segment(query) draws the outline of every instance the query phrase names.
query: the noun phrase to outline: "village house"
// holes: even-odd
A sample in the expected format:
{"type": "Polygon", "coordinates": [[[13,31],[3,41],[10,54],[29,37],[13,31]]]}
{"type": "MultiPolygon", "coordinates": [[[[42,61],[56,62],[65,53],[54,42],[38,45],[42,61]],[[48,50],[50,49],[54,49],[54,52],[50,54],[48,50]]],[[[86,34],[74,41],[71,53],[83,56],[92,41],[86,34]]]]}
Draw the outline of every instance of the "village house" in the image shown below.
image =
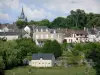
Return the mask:
{"type": "Polygon", "coordinates": [[[55,63],[55,58],[53,54],[51,53],[36,53],[38,54],[33,54],[32,57],[32,59],[29,63],[30,66],[35,67],[53,67],[55,63]]]}
{"type": "Polygon", "coordinates": [[[10,40],[14,40],[18,39],[18,35],[19,36],[16,32],[0,32],[0,37],[1,39],[10,40]]]}
{"type": "Polygon", "coordinates": [[[48,27],[44,26],[34,26],[33,29],[33,39],[36,43],[38,45],[42,46],[44,41],[47,40],[56,40],[60,43],[62,43],[63,39],[63,34],[61,33],[57,33],[55,29],[49,29],[48,27]]]}
{"type": "Polygon", "coordinates": [[[88,36],[87,38],[88,34],[87,31],[83,30],[76,30],[68,29],[64,29],[62,30],[61,30],[64,36],[64,40],[68,43],[74,43],[87,42],[88,40],[88,36]]]}
{"type": "Polygon", "coordinates": [[[87,30],[88,34],[88,38],[89,42],[100,42],[100,28],[98,27],[99,28],[95,28],[89,29],[87,30]]]}

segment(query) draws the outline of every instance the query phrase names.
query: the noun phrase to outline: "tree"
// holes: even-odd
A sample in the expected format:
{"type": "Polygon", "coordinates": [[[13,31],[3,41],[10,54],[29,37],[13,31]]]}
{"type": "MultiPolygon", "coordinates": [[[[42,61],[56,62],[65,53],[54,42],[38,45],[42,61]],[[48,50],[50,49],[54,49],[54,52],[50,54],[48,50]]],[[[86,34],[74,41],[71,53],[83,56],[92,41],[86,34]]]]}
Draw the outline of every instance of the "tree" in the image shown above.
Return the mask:
{"type": "Polygon", "coordinates": [[[62,52],[60,44],[55,40],[53,41],[47,40],[45,43],[41,52],[46,53],[53,53],[56,58],[62,55],[62,52]]]}
{"type": "Polygon", "coordinates": [[[100,17],[96,17],[94,18],[90,21],[89,22],[88,24],[92,26],[93,27],[99,27],[100,25],[100,17]]]}
{"type": "Polygon", "coordinates": [[[62,45],[61,43],[61,47],[62,51],[67,51],[67,47],[68,45],[65,41],[62,45]]]}
{"type": "Polygon", "coordinates": [[[50,26],[52,29],[52,27],[55,28],[60,28],[58,27],[63,28],[68,27],[66,26],[65,25],[65,18],[61,17],[56,17],[58,18],[55,18],[52,22],[50,26]]]}
{"type": "Polygon", "coordinates": [[[47,19],[43,19],[45,20],[39,21],[39,25],[41,26],[45,26],[49,27],[50,25],[50,21],[47,19]]]}
{"type": "Polygon", "coordinates": [[[38,25],[38,22],[36,21],[31,20],[28,24],[31,25],[38,25]]]}
{"type": "Polygon", "coordinates": [[[18,48],[21,52],[20,55],[23,59],[26,55],[27,57],[27,54],[31,53],[29,54],[37,53],[37,51],[36,44],[32,41],[34,40],[30,39],[22,38],[24,39],[20,39],[16,40],[17,44],[17,50],[18,48]]]}
{"type": "Polygon", "coordinates": [[[0,75],[4,75],[4,71],[5,67],[4,61],[1,55],[0,57],[0,75]]]}
{"type": "Polygon", "coordinates": [[[100,75],[100,43],[94,43],[93,45],[92,43],[92,48],[88,51],[87,52],[87,57],[86,55],[87,59],[92,59],[94,63],[94,65],[93,66],[96,71],[96,75],[100,75]]]}
{"type": "Polygon", "coordinates": [[[25,21],[21,21],[19,20],[15,22],[17,23],[16,24],[19,29],[21,29],[27,25],[29,24],[25,21]]]}
{"type": "Polygon", "coordinates": [[[87,18],[85,13],[84,10],[77,9],[76,11],[71,10],[70,14],[71,15],[67,16],[66,21],[66,25],[68,25],[68,28],[76,27],[77,28],[81,28],[81,29],[86,26],[87,22],[87,18]]]}

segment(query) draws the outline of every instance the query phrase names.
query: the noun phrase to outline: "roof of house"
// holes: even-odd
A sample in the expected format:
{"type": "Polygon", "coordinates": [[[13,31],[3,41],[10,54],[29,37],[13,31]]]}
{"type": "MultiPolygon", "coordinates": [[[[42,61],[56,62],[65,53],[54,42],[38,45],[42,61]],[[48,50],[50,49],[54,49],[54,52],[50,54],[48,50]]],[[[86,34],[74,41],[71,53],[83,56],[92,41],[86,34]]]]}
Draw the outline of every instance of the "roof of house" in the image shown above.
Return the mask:
{"type": "Polygon", "coordinates": [[[41,57],[43,60],[52,60],[52,57],[55,56],[51,53],[36,53],[38,54],[33,54],[32,56],[32,60],[40,60],[41,57]]]}
{"type": "Polygon", "coordinates": [[[83,30],[75,30],[74,32],[75,34],[79,34],[88,35],[87,31],[83,30]]]}
{"type": "Polygon", "coordinates": [[[47,28],[48,30],[48,27],[44,26],[35,26],[34,30],[35,28],[35,30],[38,29],[38,31],[41,31],[41,29],[45,32],[47,28]]]}
{"type": "Polygon", "coordinates": [[[58,28],[60,29],[57,29],[58,34],[59,33],[63,33],[65,35],[63,36],[70,37],[71,35],[72,34],[77,34],[84,35],[88,35],[87,31],[83,30],[76,30],[64,28],[62,29],[58,28]]]}
{"type": "Polygon", "coordinates": [[[10,36],[18,35],[18,33],[14,32],[0,32],[0,36],[4,36],[5,35],[7,36],[12,35],[10,36]]]}

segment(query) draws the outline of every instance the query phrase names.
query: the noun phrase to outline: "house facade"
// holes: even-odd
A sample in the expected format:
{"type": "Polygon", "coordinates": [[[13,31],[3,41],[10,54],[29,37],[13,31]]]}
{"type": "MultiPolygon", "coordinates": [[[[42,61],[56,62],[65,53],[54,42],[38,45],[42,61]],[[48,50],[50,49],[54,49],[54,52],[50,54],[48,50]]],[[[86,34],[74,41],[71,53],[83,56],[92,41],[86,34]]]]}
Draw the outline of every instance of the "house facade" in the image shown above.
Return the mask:
{"type": "Polygon", "coordinates": [[[0,38],[2,39],[6,39],[7,41],[10,40],[14,40],[18,39],[18,35],[19,36],[16,32],[0,32],[0,38]]]}
{"type": "Polygon", "coordinates": [[[35,26],[37,27],[33,27],[33,40],[36,41],[37,46],[38,45],[42,45],[45,40],[56,40],[60,43],[62,43],[63,38],[63,34],[61,33],[56,33],[58,32],[54,29],[49,29],[48,27],[44,26],[35,26]]]}
{"type": "Polygon", "coordinates": [[[64,41],[65,39],[67,43],[77,43],[84,42],[88,42],[88,36],[87,38],[88,34],[87,31],[81,30],[76,30],[66,29],[65,33],[64,34],[64,41]]]}
{"type": "Polygon", "coordinates": [[[38,54],[33,54],[32,57],[32,59],[29,63],[30,66],[35,67],[53,67],[55,63],[55,58],[53,54],[49,53],[36,53],[38,54]]]}

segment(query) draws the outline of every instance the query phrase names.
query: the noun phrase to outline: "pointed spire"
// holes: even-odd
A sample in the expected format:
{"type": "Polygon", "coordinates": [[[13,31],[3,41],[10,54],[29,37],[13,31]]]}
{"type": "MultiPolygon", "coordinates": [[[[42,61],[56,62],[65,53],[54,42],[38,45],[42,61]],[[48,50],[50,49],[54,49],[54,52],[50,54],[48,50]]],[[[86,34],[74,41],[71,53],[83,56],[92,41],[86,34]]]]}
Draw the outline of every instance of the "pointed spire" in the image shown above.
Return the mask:
{"type": "Polygon", "coordinates": [[[24,12],[23,9],[23,5],[22,8],[22,12],[24,12]]]}
{"type": "Polygon", "coordinates": [[[22,5],[22,10],[21,14],[24,15],[24,12],[23,7],[22,5]]]}
{"type": "Polygon", "coordinates": [[[22,9],[21,14],[19,18],[19,20],[26,21],[27,21],[27,17],[26,19],[24,12],[23,7],[22,5],[22,9]]]}

